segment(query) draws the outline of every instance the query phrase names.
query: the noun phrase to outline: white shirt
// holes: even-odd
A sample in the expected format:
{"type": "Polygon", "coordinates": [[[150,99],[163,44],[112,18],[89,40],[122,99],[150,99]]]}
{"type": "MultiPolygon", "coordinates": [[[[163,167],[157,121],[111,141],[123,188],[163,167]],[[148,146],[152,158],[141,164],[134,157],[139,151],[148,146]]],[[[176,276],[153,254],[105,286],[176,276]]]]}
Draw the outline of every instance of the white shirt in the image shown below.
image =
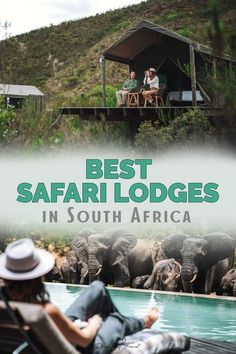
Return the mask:
{"type": "Polygon", "coordinates": [[[147,78],[147,84],[149,84],[151,89],[153,88],[157,88],[158,90],[159,86],[159,78],[155,75],[153,79],[147,78]]]}

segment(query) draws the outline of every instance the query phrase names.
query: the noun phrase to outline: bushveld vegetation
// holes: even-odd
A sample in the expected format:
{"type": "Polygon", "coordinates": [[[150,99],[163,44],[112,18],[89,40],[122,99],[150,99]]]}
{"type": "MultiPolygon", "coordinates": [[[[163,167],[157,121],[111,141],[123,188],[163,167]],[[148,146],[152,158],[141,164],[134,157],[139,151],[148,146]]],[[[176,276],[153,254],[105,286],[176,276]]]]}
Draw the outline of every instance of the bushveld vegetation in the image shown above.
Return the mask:
{"type": "MultiPolygon", "coordinates": [[[[26,100],[22,110],[16,110],[0,102],[0,146],[24,147],[30,150],[55,149],[69,145],[83,147],[91,145],[108,145],[113,144],[117,146],[128,145],[126,137],[127,128],[125,123],[107,122],[104,116],[97,122],[82,122],[78,116],[59,116],[58,108],[65,106],[102,106],[101,70],[99,60],[101,53],[133,25],[140,21],[140,14],[144,18],[174,30],[201,43],[212,44],[218,54],[227,51],[235,55],[234,17],[236,12],[233,0],[225,1],[210,1],[210,6],[205,6],[207,1],[162,1],[150,0],[136,5],[75,21],[65,22],[58,26],[52,26],[7,39],[0,43],[1,60],[0,65],[0,83],[34,84],[47,94],[44,108],[41,113],[31,100],[26,100]]],[[[206,89],[214,99],[214,104],[225,110],[225,122],[224,131],[219,133],[199,110],[192,110],[170,122],[161,120],[155,123],[145,122],[140,126],[132,149],[149,149],[162,150],[171,146],[173,142],[183,145],[183,142],[211,142],[219,135],[234,141],[236,132],[235,121],[235,99],[236,75],[233,68],[215,73],[203,73],[206,89]]],[[[115,92],[127,76],[127,66],[111,63],[107,64],[107,106],[115,107],[115,92]]]]}
{"type": "MultiPolygon", "coordinates": [[[[57,26],[46,27],[13,37],[8,38],[0,43],[0,49],[2,60],[0,66],[0,82],[5,78],[5,83],[27,84],[36,85],[49,95],[53,93],[63,93],[67,97],[73,97],[80,93],[86,93],[100,82],[100,67],[99,60],[103,51],[111,45],[130,28],[142,19],[146,19],[185,35],[204,44],[212,44],[207,30],[212,16],[211,10],[206,4],[206,0],[193,1],[183,0],[173,1],[150,0],[142,3],[80,20],[64,22],[57,26]]],[[[231,37],[234,31],[235,7],[235,0],[219,0],[219,7],[220,17],[224,24],[224,34],[227,38],[231,37]]],[[[121,83],[127,74],[127,67],[122,65],[109,65],[107,79],[111,85],[121,83]]],[[[230,47],[228,43],[225,50],[230,51],[230,47]]]]}
{"type": "Polygon", "coordinates": [[[182,148],[202,144],[214,143],[215,139],[214,130],[204,113],[198,109],[193,109],[179,116],[178,116],[167,125],[160,127],[157,121],[154,125],[151,121],[146,121],[141,124],[135,138],[135,146],[139,149],[150,150],[150,144],[154,150],[162,151],[171,148],[173,144],[182,148]]]}

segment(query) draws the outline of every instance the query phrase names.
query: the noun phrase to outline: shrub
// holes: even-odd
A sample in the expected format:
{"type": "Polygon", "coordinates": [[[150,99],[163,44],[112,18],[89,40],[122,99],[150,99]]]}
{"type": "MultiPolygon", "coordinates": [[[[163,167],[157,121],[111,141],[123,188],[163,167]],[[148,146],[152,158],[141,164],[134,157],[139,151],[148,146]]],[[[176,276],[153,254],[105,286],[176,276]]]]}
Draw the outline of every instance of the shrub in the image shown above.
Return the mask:
{"type": "Polygon", "coordinates": [[[146,121],[142,123],[141,124],[135,137],[135,141],[134,144],[139,150],[139,148],[143,150],[158,150],[172,142],[173,139],[171,135],[169,134],[168,127],[164,128],[162,128],[167,130],[163,131],[163,136],[160,132],[161,128],[159,131],[156,123],[153,124],[151,121],[146,121]]]}
{"type": "MultiPolygon", "coordinates": [[[[116,97],[115,92],[116,94],[116,88],[110,85],[107,85],[106,88],[106,105],[109,107],[115,107],[116,103],[116,97]]],[[[92,89],[89,93],[90,98],[91,97],[95,97],[98,99],[99,105],[100,107],[102,104],[102,85],[98,85],[92,89]]]]}
{"type": "Polygon", "coordinates": [[[192,109],[187,112],[177,117],[171,124],[172,134],[176,142],[181,143],[194,143],[198,144],[201,142],[208,142],[213,139],[213,134],[214,130],[204,113],[199,109],[192,109]]]}
{"type": "Polygon", "coordinates": [[[187,28],[183,28],[179,30],[178,29],[178,33],[183,36],[189,38],[193,37],[193,35],[192,31],[187,28]]]}
{"type": "Polygon", "coordinates": [[[78,121],[77,129],[75,129],[65,136],[65,144],[74,145],[81,148],[85,149],[89,146],[99,146],[106,147],[116,144],[117,145],[124,146],[125,142],[125,138],[126,124],[119,122],[107,122],[105,116],[101,115],[100,119],[92,122],[82,121],[78,121]]]}
{"type": "Polygon", "coordinates": [[[15,111],[14,113],[13,107],[9,106],[6,108],[3,103],[0,103],[0,142],[7,143],[9,143],[13,137],[17,135],[18,131],[15,129],[14,124],[16,116],[15,111]]]}
{"type": "Polygon", "coordinates": [[[66,87],[68,88],[72,88],[76,86],[79,82],[79,80],[77,76],[71,76],[67,78],[65,84],[66,87]]]}
{"type": "Polygon", "coordinates": [[[179,16],[177,12],[173,12],[166,14],[166,20],[168,21],[172,21],[176,20],[179,16]]]}
{"type": "Polygon", "coordinates": [[[197,109],[193,109],[177,117],[167,126],[162,127],[158,127],[157,123],[154,124],[150,121],[146,121],[141,124],[138,132],[135,137],[135,145],[138,149],[147,150],[160,150],[167,149],[174,144],[179,144],[183,147],[189,144],[198,144],[206,142],[209,142],[213,140],[213,129],[209,122],[207,118],[201,110],[197,109]]]}

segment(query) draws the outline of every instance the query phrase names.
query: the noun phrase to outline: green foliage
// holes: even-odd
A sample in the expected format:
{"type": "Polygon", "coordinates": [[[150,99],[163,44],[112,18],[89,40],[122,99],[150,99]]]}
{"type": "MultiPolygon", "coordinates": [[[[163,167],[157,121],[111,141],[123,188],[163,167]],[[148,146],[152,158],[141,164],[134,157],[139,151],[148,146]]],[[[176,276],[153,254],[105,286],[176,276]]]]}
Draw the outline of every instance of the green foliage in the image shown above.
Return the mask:
{"type": "MultiPolygon", "coordinates": [[[[223,134],[226,135],[226,139],[230,141],[235,146],[236,124],[236,102],[235,98],[236,94],[236,68],[235,63],[231,63],[231,67],[228,62],[219,62],[215,57],[215,67],[212,66],[212,72],[208,70],[202,81],[206,84],[206,85],[211,95],[214,106],[221,109],[224,113],[224,130],[223,134]]],[[[210,11],[212,18],[211,24],[208,28],[208,36],[216,56],[223,54],[226,47],[230,47],[232,55],[236,58],[235,32],[228,36],[226,35],[224,24],[220,17],[221,11],[219,1],[215,0],[210,1],[210,11]]]]}
{"type": "Polygon", "coordinates": [[[178,33],[183,36],[188,38],[192,38],[193,36],[193,32],[188,28],[184,27],[180,29],[179,28],[178,33]]]}
{"type": "Polygon", "coordinates": [[[51,252],[55,252],[59,255],[63,255],[67,252],[70,247],[70,243],[74,236],[73,232],[67,232],[63,230],[52,231],[48,232],[35,230],[32,227],[28,230],[27,228],[22,230],[9,230],[3,234],[1,234],[0,241],[0,252],[4,252],[7,245],[14,241],[22,238],[26,238],[30,237],[38,248],[47,249],[51,251],[51,252]]]}
{"type": "Polygon", "coordinates": [[[178,144],[182,147],[186,145],[193,144],[199,145],[199,143],[208,143],[213,141],[213,129],[208,120],[204,114],[200,109],[192,109],[176,118],[167,126],[159,127],[157,123],[154,124],[150,121],[146,121],[141,124],[138,132],[135,137],[135,145],[138,149],[147,150],[157,150],[161,151],[170,147],[174,144],[178,144]]]}
{"type": "Polygon", "coordinates": [[[138,131],[138,132],[135,137],[135,143],[136,148],[147,151],[152,150],[159,150],[165,148],[167,148],[173,142],[173,138],[169,130],[171,130],[167,127],[160,129],[158,129],[158,124],[156,123],[153,124],[151,121],[146,121],[142,123],[141,124],[138,131]]]}
{"type": "MultiPolygon", "coordinates": [[[[106,88],[106,105],[109,107],[115,107],[116,105],[116,88],[110,85],[107,85],[106,88]]],[[[102,106],[102,85],[98,85],[92,89],[89,93],[90,98],[91,97],[95,97],[97,98],[98,106],[102,106]]]]}
{"type": "MultiPolygon", "coordinates": [[[[140,13],[146,19],[173,30],[181,28],[180,33],[185,36],[190,37],[202,43],[209,38],[203,36],[206,31],[211,12],[206,5],[206,1],[189,1],[185,0],[173,1],[162,1],[150,0],[139,4],[94,16],[73,21],[64,22],[59,25],[46,27],[23,34],[0,42],[0,50],[2,58],[0,65],[0,81],[15,84],[23,83],[39,86],[43,91],[47,92],[51,90],[50,79],[57,79],[62,85],[58,90],[58,94],[67,93],[76,97],[79,92],[86,92],[96,85],[100,79],[100,66],[98,65],[94,68],[94,74],[91,78],[91,62],[98,64],[99,58],[104,50],[117,40],[132,26],[140,21],[140,13]],[[55,69],[55,59],[58,63],[55,69]]],[[[219,0],[221,17],[224,21],[224,30],[228,36],[233,31],[235,13],[234,0],[219,0]]],[[[115,82],[122,82],[124,78],[124,71],[115,70],[112,77],[107,79],[113,86],[115,82]]]]}
{"type": "Polygon", "coordinates": [[[91,122],[80,122],[77,132],[75,132],[75,136],[73,139],[72,144],[77,143],[81,144],[82,146],[86,145],[95,146],[101,146],[106,147],[114,145],[119,146],[124,146],[124,143],[128,145],[126,141],[126,136],[125,134],[127,129],[125,123],[117,122],[107,122],[105,116],[101,114],[99,122],[98,120],[91,122]]]}
{"type": "Polygon", "coordinates": [[[223,54],[225,47],[224,27],[223,23],[220,19],[219,13],[220,13],[218,0],[211,0],[210,3],[210,11],[212,15],[212,21],[210,26],[208,26],[208,36],[212,44],[214,50],[216,54],[221,55],[223,54]]]}
{"type": "Polygon", "coordinates": [[[204,114],[200,109],[193,109],[177,117],[170,125],[172,131],[172,135],[174,136],[176,143],[193,143],[197,144],[205,142],[207,143],[213,140],[213,128],[210,124],[207,118],[204,114]]]}
{"type": "MultiPolygon", "coordinates": [[[[210,7],[204,6],[204,0],[190,2],[186,0],[164,2],[151,0],[136,5],[79,20],[65,22],[57,26],[52,26],[33,31],[0,42],[0,50],[2,59],[0,65],[0,82],[19,83],[38,85],[47,94],[48,100],[44,112],[39,112],[33,102],[26,101],[22,110],[13,111],[9,106],[8,110],[1,108],[0,117],[0,139],[2,144],[21,144],[30,149],[34,150],[50,148],[54,149],[67,144],[77,145],[125,143],[126,124],[107,122],[104,116],[100,121],[92,122],[81,122],[78,117],[62,117],[58,120],[58,108],[65,106],[102,106],[101,69],[99,59],[103,51],[123,35],[132,26],[139,22],[141,13],[143,18],[151,21],[173,30],[180,29],[179,33],[203,43],[210,16],[215,17],[209,33],[212,42],[215,38],[235,52],[235,34],[233,34],[233,18],[235,14],[234,0],[218,0],[219,8],[215,7],[216,2],[210,7]],[[222,24],[219,19],[219,12],[224,23],[225,38],[229,38],[229,45],[216,36],[222,34],[222,24]]],[[[181,120],[175,120],[176,129],[173,122],[168,126],[168,122],[163,120],[165,127],[160,128],[157,124],[146,122],[142,125],[135,142],[136,146],[144,146],[147,150],[152,144],[155,149],[163,149],[171,145],[174,140],[197,140],[197,127],[193,122],[188,126],[189,118],[182,124],[187,126],[181,127],[181,120]]],[[[230,128],[235,121],[228,111],[235,111],[235,73],[220,70],[216,80],[204,75],[204,80],[208,85],[206,91],[214,96],[218,106],[222,107],[227,111],[226,118],[230,117],[230,128]]],[[[114,107],[116,103],[115,92],[118,87],[117,83],[123,82],[127,75],[127,66],[108,62],[107,67],[107,102],[107,106],[114,107]]],[[[182,67],[189,75],[189,65],[182,67]]],[[[205,37],[206,43],[210,39],[205,37]]]]}
{"type": "Polygon", "coordinates": [[[3,102],[1,103],[0,101],[0,143],[9,143],[13,137],[15,137],[18,133],[14,125],[16,116],[16,114],[11,106],[5,107],[3,102]]]}
{"type": "Polygon", "coordinates": [[[71,76],[66,78],[65,87],[68,88],[72,88],[76,86],[79,82],[79,78],[76,76],[71,76]]]}
{"type": "Polygon", "coordinates": [[[174,11],[172,12],[171,12],[167,14],[166,13],[166,17],[165,15],[167,21],[174,21],[178,18],[179,18],[180,15],[176,12],[174,11]]]}
{"type": "MultiPolygon", "coordinates": [[[[97,85],[86,93],[81,93],[75,98],[74,103],[75,104],[81,107],[101,107],[103,106],[102,93],[102,85],[97,85]]],[[[115,94],[117,89],[111,85],[107,85],[106,88],[106,105],[109,107],[115,107],[116,103],[116,96],[115,94]]]]}

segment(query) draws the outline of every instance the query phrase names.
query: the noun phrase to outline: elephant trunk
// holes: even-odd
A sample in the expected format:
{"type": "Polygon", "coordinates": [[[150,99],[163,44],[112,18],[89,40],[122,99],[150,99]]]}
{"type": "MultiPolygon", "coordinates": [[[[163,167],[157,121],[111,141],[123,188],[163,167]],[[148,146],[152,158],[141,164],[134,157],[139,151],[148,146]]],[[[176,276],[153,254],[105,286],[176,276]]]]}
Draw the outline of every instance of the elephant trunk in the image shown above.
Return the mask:
{"type": "Polygon", "coordinates": [[[89,284],[96,280],[100,278],[100,274],[102,269],[102,265],[98,260],[95,254],[90,254],[89,257],[88,261],[89,275],[89,284]]]}
{"type": "Polygon", "coordinates": [[[192,256],[190,255],[185,255],[187,256],[183,256],[183,262],[181,272],[181,278],[184,290],[186,292],[192,293],[193,291],[193,282],[195,281],[197,274],[198,271],[196,267],[192,256]]]}
{"type": "Polygon", "coordinates": [[[81,265],[80,276],[80,284],[84,284],[86,283],[86,279],[88,275],[88,265],[86,263],[82,263],[82,265],[80,264],[78,265],[81,265]]]}

